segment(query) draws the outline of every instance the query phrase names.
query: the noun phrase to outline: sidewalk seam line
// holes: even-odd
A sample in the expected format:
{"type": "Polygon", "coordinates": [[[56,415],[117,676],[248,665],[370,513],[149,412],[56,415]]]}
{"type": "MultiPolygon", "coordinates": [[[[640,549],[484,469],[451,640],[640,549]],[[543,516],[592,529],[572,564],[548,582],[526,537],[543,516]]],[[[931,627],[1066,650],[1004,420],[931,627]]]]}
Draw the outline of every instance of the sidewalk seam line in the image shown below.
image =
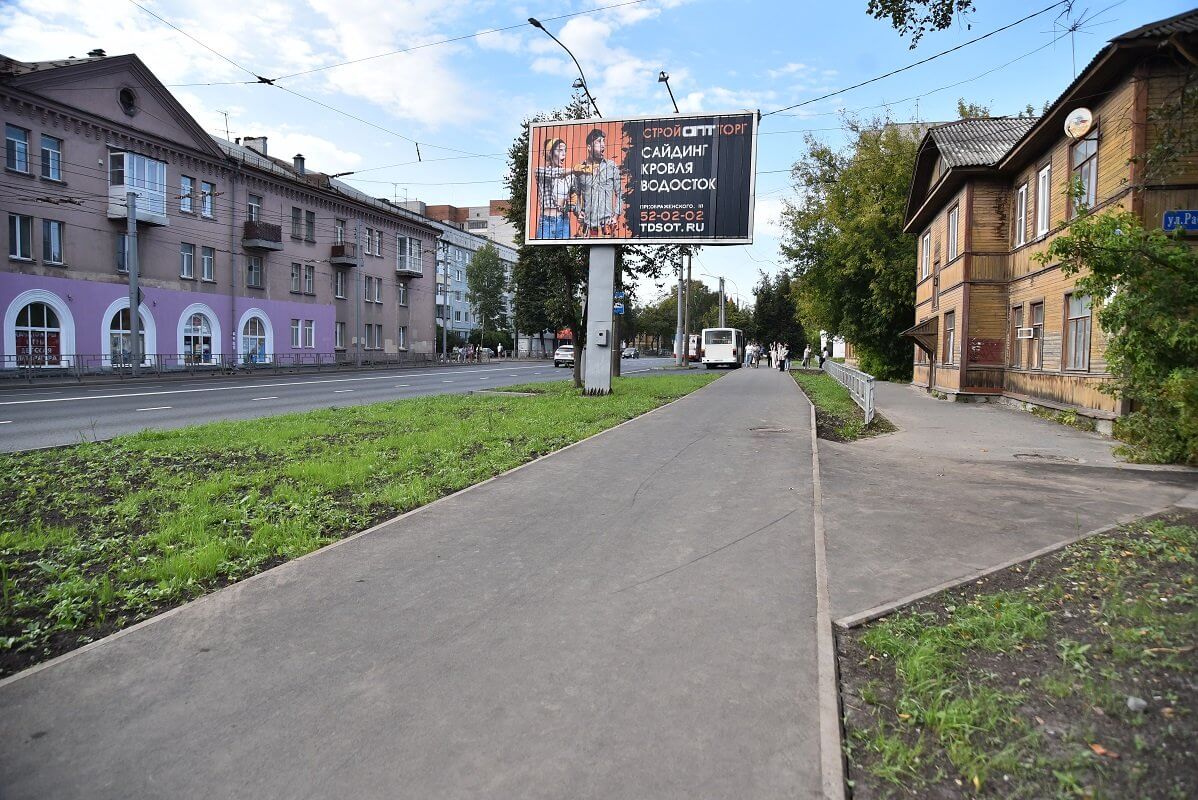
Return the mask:
{"type": "Polygon", "coordinates": [[[543,455],[482,481],[446,495],[424,505],[383,521],[367,529],[337,540],[308,553],[194,599],[44,662],[34,665],[0,680],[0,690],[11,684],[121,638],[149,625],[165,620],[196,604],[213,601],[266,576],[273,575],[298,563],[365,536],[406,518],[426,511],[443,502],[484,486],[503,477],[536,464],[673,405],[706,389],[717,382],[718,378],[684,395],[557,450],[543,455]]]}
{"type": "Polygon", "coordinates": [[[956,588],[1022,563],[1048,555],[1090,537],[1110,532],[1135,521],[1167,513],[1178,506],[1174,504],[1153,511],[1125,515],[1106,525],[1074,535],[996,565],[973,571],[960,577],[949,580],[890,602],[881,604],[860,612],[842,617],[835,621],[836,627],[846,631],[880,618],[929,596],[956,588]]]}

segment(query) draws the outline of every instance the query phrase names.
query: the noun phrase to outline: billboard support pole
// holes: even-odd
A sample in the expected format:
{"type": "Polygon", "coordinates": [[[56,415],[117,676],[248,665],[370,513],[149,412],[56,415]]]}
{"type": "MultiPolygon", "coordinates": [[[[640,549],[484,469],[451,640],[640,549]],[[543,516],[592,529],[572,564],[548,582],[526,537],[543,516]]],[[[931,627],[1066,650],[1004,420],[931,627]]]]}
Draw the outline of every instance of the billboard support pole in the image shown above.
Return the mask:
{"type": "Polygon", "coordinates": [[[676,362],[676,366],[680,367],[684,366],[683,344],[684,340],[683,293],[684,271],[684,257],[681,253],[678,265],[678,281],[676,309],[677,313],[676,330],[674,351],[676,362]]]}
{"type": "Polygon", "coordinates": [[[613,346],[613,306],[615,255],[615,245],[598,245],[589,247],[589,267],[585,355],[583,363],[584,393],[588,395],[606,395],[611,393],[612,361],[608,348],[613,346]]]}
{"type": "Polygon", "coordinates": [[[725,296],[725,281],[723,277],[719,277],[719,327],[722,328],[726,327],[725,296]]]}
{"type": "Polygon", "coordinates": [[[689,369],[690,359],[690,345],[691,341],[690,337],[691,329],[690,302],[692,270],[692,254],[688,251],[686,258],[686,279],[684,287],[684,318],[683,327],[684,333],[683,340],[684,365],[689,369]]]}

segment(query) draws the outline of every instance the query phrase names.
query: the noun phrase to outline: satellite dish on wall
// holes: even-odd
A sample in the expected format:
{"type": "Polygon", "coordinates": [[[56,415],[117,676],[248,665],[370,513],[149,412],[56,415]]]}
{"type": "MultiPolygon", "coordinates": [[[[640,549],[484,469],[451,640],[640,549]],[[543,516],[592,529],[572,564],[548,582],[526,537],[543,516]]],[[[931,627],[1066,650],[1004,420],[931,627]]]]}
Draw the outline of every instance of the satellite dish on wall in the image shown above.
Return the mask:
{"type": "Polygon", "coordinates": [[[1087,108],[1082,107],[1070,112],[1065,121],[1064,128],[1066,135],[1073,139],[1078,139],[1086,135],[1093,128],[1093,113],[1087,108]]]}

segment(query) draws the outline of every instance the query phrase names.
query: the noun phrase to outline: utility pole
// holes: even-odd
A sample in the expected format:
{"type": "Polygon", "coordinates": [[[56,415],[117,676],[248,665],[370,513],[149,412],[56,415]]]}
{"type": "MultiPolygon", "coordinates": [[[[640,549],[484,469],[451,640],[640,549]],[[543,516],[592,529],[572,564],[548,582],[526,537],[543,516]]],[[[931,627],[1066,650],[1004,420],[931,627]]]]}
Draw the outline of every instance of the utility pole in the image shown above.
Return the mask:
{"type": "Polygon", "coordinates": [[[680,254],[678,268],[679,276],[678,281],[676,311],[676,330],[674,351],[676,360],[676,366],[680,367],[684,366],[683,343],[684,339],[683,292],[684,273],[683,262],[684,256],[680,254]]]}
{"type": "Polygon", "coordinates": [[[362,307],[364,300],[364,264],[362,246],[362,221],[359,217],[355,222],[355,238],[356,282],[357,286],[355,306],[356,346],[355,352],[356,354],[355,363],[357,367],[361,367],[362,361],[362,352],[364,344],[364,328],[362,320],[362,307]]]}
{"type": "Polygon", "coordinates": [[[127,208],[127,253],[126,257],[129,287],[130,351],[131,371],[133,376],[139,376],[143,357],[141,352],[139,308],[140,304],[137,215],[137,193],[129,190],[126,194],[127,208]]]}
{"type": "Polygon", "coordinates": [[[684,325],[683,323],[684,336],[683,350],[685,360],[683,364],[689,368],[691,322],[689,305],[692,271],[692,254],[688,251],[686,255],[686,280],[684,290],[684,325]]]}
{"type": "Polygon", "coordinates": [[[726,327],[725,300],[725,281],[723,277],[719,277],[719,327],[723,328],[726,327]]]}

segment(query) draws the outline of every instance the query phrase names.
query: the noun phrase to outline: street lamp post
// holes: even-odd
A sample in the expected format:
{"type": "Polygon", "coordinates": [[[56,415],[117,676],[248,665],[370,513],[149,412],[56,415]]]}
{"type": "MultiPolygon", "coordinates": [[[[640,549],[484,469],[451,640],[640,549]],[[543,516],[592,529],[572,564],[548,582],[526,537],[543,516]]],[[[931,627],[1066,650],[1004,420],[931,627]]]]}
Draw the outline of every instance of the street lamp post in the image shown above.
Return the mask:
{"type": "Polygon", "coordinates": [[[528,21],[530,25],[541,30],[563,49],[570,56],[580,75],[580,82],[575,82],[574,87],[583,89],[597,117],[603,117],[594,98],[589,91],[585,75],[577,59],[571,51],[534,17],[529,17],[528,21]]]}
{"type": "Polygon", "coordinates": [[[669,83],[669,75],[663,70],[659,72],[658,81],[660,83],[664,83],[668,92],[676,114],[679,113],[679,108],[669,83]]]}

